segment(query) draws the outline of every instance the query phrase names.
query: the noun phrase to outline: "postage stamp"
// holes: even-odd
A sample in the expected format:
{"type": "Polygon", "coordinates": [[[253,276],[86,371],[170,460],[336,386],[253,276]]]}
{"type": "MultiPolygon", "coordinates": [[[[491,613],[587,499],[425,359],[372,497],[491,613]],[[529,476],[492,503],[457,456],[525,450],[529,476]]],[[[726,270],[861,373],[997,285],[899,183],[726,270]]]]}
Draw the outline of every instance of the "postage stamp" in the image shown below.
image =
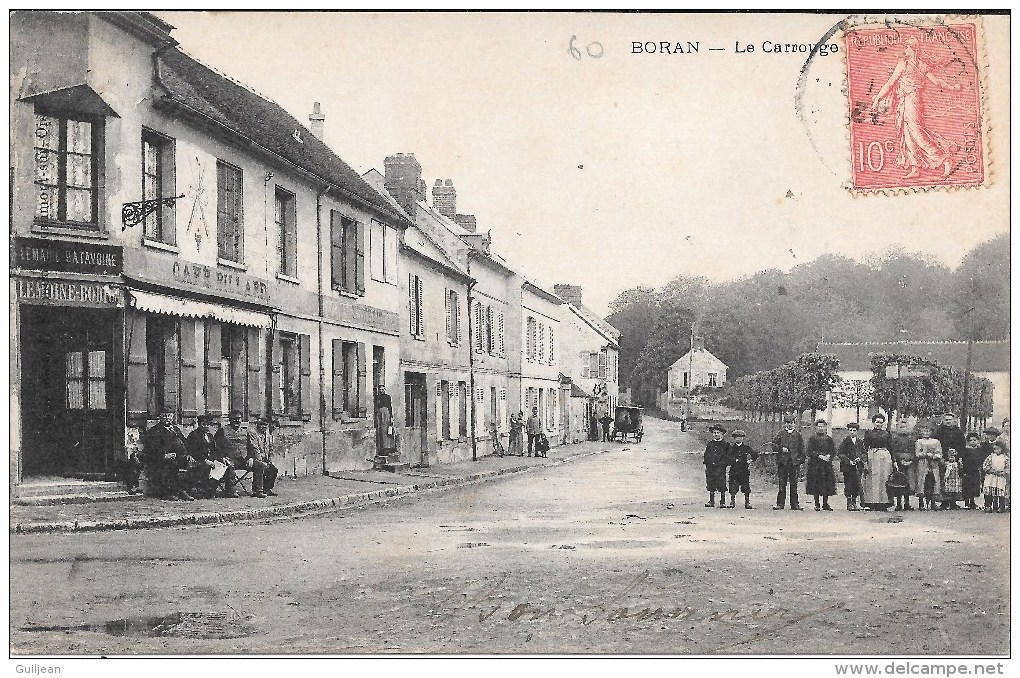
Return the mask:
{"type": "Polygon", "coordinates": [[[847,75],[853,189],[862,192],[887,189],[912,189],[932,187],[959,187],[981,185],[986,177],[978,46],[978,27],[973,22],[914,26],[898,25],[854,29],[846,33],[847,75]]]}

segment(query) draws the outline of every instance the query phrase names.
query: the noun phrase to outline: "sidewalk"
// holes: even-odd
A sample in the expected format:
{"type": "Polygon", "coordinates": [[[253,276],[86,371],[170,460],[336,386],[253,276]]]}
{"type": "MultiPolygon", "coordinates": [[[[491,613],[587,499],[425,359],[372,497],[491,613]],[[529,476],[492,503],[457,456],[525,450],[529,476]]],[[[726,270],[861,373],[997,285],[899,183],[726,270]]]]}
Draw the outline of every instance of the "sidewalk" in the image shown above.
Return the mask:
{"type": "Polygon", "coordinates": [[[30,506],[11,505],[10,533],[72,532],[156,528],[183,525],[202,525],[294,516],[387,501],[393,498],[420,492],[464,485],[568,462],[576,458],[627,448],[631,444],[585,442],[552,448],[548,458],[482,456],[477,462],[470,461],[439,465],[397,473],[367,470],[337,471],[328,476],[310,476],[299,478],[279,478],[276,489],[280,496],[258,499],[246,496],[236,499],[202,499],[191,502],[162,500],[147,497],[130,501],[30,506]]]}

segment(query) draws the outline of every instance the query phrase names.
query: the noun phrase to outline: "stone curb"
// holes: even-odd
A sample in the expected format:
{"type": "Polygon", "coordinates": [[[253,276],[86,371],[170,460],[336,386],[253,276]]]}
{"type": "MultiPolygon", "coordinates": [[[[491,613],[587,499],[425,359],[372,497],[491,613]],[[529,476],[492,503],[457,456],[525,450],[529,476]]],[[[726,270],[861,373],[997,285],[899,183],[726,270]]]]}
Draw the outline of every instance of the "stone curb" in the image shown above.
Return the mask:
{"type": "Polygon", "coordinates": [[[441,479],[331,498],[305,501],[251,509],[137,518],[90,521],[68,521],[13,525],[9,532],[14,534],[67,533],[159,528],[192,525],[210,525],[234,522],[298,516],[308,513],[348,508],[371,503],[384,503],[400,497],[431,490],[437,490],[488,481],[502,476],[519,474],[560,465],[583,457],[606,453],[614,449],[630,449],[626,448],[610,448],[571,455],[537,466],[518,466],[441,479]]]}

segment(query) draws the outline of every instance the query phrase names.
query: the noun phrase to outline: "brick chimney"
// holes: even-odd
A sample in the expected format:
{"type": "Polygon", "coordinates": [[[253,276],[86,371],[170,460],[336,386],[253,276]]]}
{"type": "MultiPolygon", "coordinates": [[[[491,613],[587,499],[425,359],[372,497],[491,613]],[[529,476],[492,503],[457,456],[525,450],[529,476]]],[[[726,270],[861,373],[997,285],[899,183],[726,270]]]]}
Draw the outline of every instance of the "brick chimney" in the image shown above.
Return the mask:
{"type": "Polygon", "coordinates": [[[435,184],[432,189],[432,196],[433,206],[436,211],[448,218],[453,219],[456,214],[456,202],[457,194],[454,186],[452,180],[448,179],[444,181],[440,179],[436,179],[435,184]]]}
{"type": "Polygon", "coordinates": [[[385,181],[384,186],[387,191],[410,216],[415,217],[417,202],[425,199],[425,183],[421,178],[421,167],[413,154],[396,153],[396,155],[387,157],[384,162],[385,181]]]}
{"type": "Polygon", "coordinates": [[[477,221],[475,215],[453,214],[453,220],[466,231],[473,233],[477,233],[477,221]]]}
{"type": "Polygon", "coordinates": [[[576,306],[580,306],[582,302],[582,287],[577,285],[565,284],[556,284],[554,287],[554,293],[563,300],[568,303],[576,306]]]}
{"type": "Polygon", "coordinates": [[[313,102],[313,112],[308,116],[310,123],[310,127],[312,134],[320,140],[324,140],[324,125],[325,117],[321,111],[321,106],[320,102],[313,102]]]}

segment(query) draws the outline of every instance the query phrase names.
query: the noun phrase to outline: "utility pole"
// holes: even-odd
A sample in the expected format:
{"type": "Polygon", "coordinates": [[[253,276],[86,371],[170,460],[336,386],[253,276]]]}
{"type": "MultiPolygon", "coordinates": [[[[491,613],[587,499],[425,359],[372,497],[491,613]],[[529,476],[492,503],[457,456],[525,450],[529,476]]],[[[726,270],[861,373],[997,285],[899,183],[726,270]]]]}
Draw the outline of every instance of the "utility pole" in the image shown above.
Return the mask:
{"type": "Polygon", "coordinates": [[[976,307],[975,300],[975,290],[974,277],[971,275],[969,295],[970,307],[964,314],[968,316],[967,329],[968,341],[967,346],[967,350],[961,419],[961,427],[965,433],[969,427],[968,423],[969,411],[969,397],[972,362],[973,338],[974,333],[973,328],[973,313],[976,307]]]}
{"type": "Polygon", "coordinates": [[[687,384],[687,417],[689,422],[692,415],[692,403],[693,377],[693,362],[695,334],[695,326],[692,320],[691,337],[691,346],[689,354],[689,366],[687,384]]]}

